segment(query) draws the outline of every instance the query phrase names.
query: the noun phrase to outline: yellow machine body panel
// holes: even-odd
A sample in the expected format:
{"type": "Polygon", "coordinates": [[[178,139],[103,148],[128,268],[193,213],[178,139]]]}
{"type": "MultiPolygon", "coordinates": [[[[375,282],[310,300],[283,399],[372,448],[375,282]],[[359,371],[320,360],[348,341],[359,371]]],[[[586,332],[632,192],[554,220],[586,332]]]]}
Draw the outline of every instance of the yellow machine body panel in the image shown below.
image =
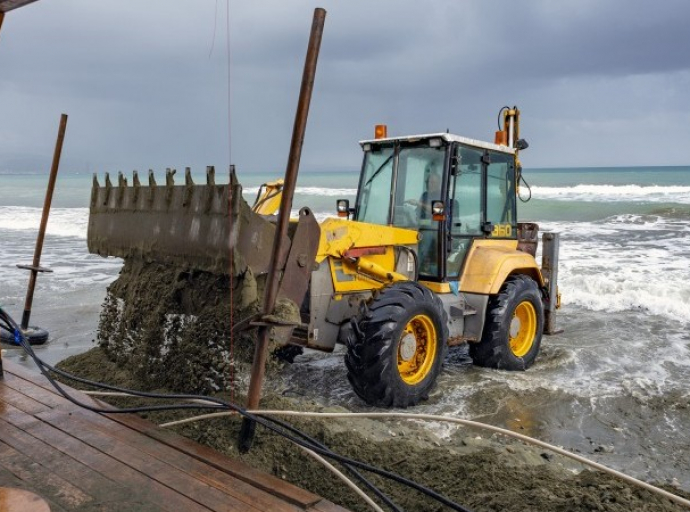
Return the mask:
{"type": "Polygon", "coordinates": [[[395,256],[393,247],[387,247],[384,254],[361,257],[354,261],[336,258],[329,258],[330,269],[334,287],[336,293],[356,292],[382,288],[389,283],[408,279],[401,274],[385,270],[395,268],[395,256]]]}
{"type": "Polygon", "coordinates": [[[430,289],[433,292],[439,294],[446,294],[451,293],[452,290],[450,285],[448,282],[444,282],[424,281],[420,280],[419,283],[430,289]]]}
{"type": "Polygon", "coordinates": [[[262,184],[252,209],[257,214],[266,216],[270,215],[274,215],[278,212],[282,200],[283,192],[284,180],[280,179],[275,181],[262,184]]]}
{"type": "Polygon", "coordinates": [[[540,286],[544,286],[543,277],[533,256],[524,252],[517,250],[518,240],[475,240],[469,252],[461,278],[459,289],[463,292],[479,294],[497,294],[509,275],[517,272],[530,275],[540,286]]]}
{"type": "Polygon", "coordinates": [[[398,228],[335,218],[328,218],[321,223],[321,237],[316,258],[317,263],[321,263],[328,256],[339,258],[343,257],[347,251],[356,248],[390,247],[396,245],[403,245],[410,246],[418,243],[418,234],[416,230],[398,228]]]}
{"type": "Polygon", "coordinates": [[[356,292],[382,288],[385,284],[409,279],[404,275],[396,272],[396,255],[395,246],[415,246],[418,241],[417,231],[333,218],[329,218],[321,223],[321,237],[315,261],[319,264],[328,259],[335,292],[340,293],[356,292]]]}

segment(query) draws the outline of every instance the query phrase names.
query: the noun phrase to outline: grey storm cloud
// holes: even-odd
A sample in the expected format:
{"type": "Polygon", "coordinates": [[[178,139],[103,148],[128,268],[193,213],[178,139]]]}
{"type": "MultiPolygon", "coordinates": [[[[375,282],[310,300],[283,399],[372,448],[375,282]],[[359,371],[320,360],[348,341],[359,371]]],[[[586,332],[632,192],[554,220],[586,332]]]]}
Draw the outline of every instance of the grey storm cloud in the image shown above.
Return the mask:
{"type": "Polygon", "coordinates": [[[153,168],[237,164],[241,172],[284,171],[313,8],[320,5],[328,11],[302,162],[305,169],[356,169],[360,156],[357,140],[370,137],[375,123],[386,122],[394,134],[446,131],[491,140],[496,126],[496,113],[504,104],[518,105],[523,112],[523,133],[532,145],[522,158],[527,167],[606,165],[685,164],[690,108],[685,96],[690,80],[690,32],[685,25],[690,16],[690,4],[684,0],[562,0],[446,0],[314,1],[158,0],[43,0],[7,14],[0,38],[0,169],[33,170],[47,168],[61,111],[70,114],[64,164],[77,171],[109,171],[153,168]],[[226,9],[229,4],[230,56],[226,53],[226,9]]]}

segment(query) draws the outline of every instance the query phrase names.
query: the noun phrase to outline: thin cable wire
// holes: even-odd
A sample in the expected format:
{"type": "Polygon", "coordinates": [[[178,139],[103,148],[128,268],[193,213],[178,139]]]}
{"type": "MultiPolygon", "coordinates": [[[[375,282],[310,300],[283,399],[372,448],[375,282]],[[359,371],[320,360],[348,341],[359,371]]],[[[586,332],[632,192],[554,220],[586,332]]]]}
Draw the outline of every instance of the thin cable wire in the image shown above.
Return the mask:
{"type": "Polygon", "coordinates": [[[324,466],[346,484],[346,486],[352,490],[357,494],[376,512],[384,512],[382,508],[380,507],[365,493],[346,476],[335,467],[322,457],[314,452],[306,448],[300,446],[301,449],[324,466]]]}
{"type": "MultiPolygon", "coordinates": [[[[354,468],[349,465],[345,464],[345,467],[361,482],[365,485],[373,492],[389,507],[395,512],[403,512],[399,507],[375,486],[368,481],[365,477],[354,468]]],[[[308,441],[313,443],[324,449],[328,449],[324,445],[311,438],[292,426],[271,418],[267,418],[277,423],[283,428],[303,437],[308,441]]],[[[197,416],[196,419],[210,419],[228,416],[237,413],[226,412],[221,413],[213,413],[197,416]]],[[[159,424],[159,427],[164,428],[182,423],[179,421],[173,421],[165,423],[159,424]]]]}
{"type": "MultiPolygon", "coordinates": [[[[411,420],[425,420],[455,423],[476,428],[488,430],[532,444],[550,450],[628,482],[662,496],[690,509],[690,501],[674,494],[603,465],[545,442],[499,427],[474,421],[437,415],[405,413],[321,413],[294,411],[272,410],[255,410],[246,412],[259,416],[291,416],[329,418],[376,418],[387,419],[391,418],[411,420]]],[[[202,415],[184,420],[179,420],[160,425],[168,427],[193,421],[219,417],[229,413],[223,412],[202,415]]]]}
{"type": "Polygon", "coordinates": [[[218,4],[219,0],[216,0],[215,4],[214,21],[212,38],[211,45],[209,53],[209,59],[211,58],[215,45],[216,34],[217,30],[218,12],[218,4]]]}
{"type": "MultiPolygon", "coordinates": [[[[226,45],[227,67],[227,104],[228,164],[232,167],[232,143],[231,88],[231,44],[230,21],[230,0],[226,0],[226,45]]],[[[230,388],[231,402],[235,402],[235,365],[234,348],[235,336],[233,328],[234,323],[234,252],[231,247],[229,250],[229,263],[230,309],[230,375],[230,388]]],[[[229,203],[229,223],[231,229],[233,225],[232,198],[233,189],[231,181],[229,179],[228,190],[229,203]]]]}

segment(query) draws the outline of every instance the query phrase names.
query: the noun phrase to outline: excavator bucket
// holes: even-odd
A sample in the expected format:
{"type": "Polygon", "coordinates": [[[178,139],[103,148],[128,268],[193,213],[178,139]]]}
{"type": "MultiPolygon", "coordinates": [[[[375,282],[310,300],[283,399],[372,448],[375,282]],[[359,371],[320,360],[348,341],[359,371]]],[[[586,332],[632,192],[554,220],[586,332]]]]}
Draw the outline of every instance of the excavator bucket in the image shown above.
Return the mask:
{"type": "Polygon", "coordinates": [[[242,189],[232,169],[228,184],[215,184],[214,167],[208,167],[205,185],[198,185],[193,182],[189,168],[185,172],[185,184],[175,185],[173,177],[175,171],[167,170],[165,184],[157,185],[152,171],[149,171],[148,186],[142,185],[135,171],[131,186],[121,172],[115,187],[106,173],[104,186],[94,177],[91,199],[87,243],[90,252],[104,256],[133,257],[224,274],[230,273],[231,254],[235,254],[235,268],[242,269],[249,263],[255,276],[267,272],[275,233],[275,225],[252,211],[242,197],[242,189]]]}

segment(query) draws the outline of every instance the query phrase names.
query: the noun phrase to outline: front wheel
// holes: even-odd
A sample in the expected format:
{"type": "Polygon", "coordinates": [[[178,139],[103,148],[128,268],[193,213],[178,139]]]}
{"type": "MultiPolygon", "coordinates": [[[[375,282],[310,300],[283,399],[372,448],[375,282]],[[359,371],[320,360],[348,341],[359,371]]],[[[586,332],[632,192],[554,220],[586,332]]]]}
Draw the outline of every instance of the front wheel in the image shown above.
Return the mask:
{"type": "Polygon", "coordinates": [[[446,313],[439,298],[424,286],[412,281],[404,281],[383,289],[371,302],[361,318],[352,320],[352,327],[347,338],[347,354],[345,360],[348,371],[348,379],[357,395],[371,405],[387,407],[409,407],[427,398],[441,369],[447,350],[448,329],[446,313]]]}
{"type": "Polygon", "coordinates": [[[479,343],[470,344],[470,354],[474,364],[485,367],[515,371],[525,370],[533,364],[539,352],[544,324],[543,305],[539,289],[535,281],[526,275],[509,276],[497,295],[490,298],[482,338],[479,343]]]}

